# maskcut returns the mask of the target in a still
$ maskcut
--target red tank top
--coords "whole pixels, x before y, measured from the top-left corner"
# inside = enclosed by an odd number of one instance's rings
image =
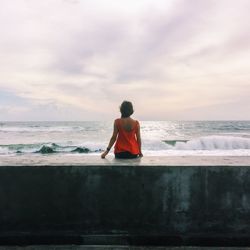
[[[121,121],[121,119],[117,119],[116,118],[115,123],[118,129],[118,136],[116,141],[114,153],[125,152],[127,151],[131,153],[132,154],[139,154],[139,147],[136,136],[136,133],[138,129],[138,121],[135,122],[135,126],[130,131],[126,131],[122,126]]]

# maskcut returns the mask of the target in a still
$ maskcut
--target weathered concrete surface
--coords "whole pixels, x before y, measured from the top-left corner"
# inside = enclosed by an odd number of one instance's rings
[[[85,154],[43,154],[45,155],[35,154],[11,155],[6,156],[4,155],[0,155],[0,166],[46,166],[44,165],[53,166],[66,166],[70,165],[79,166],[93,165],[98,166],[114,166],[118,165],[129,166],[158,166],[156,165],[165,166],[250,166],[250,156],[158,156],[145,156],[141,158],[133,159],[115,159],[111,152],[105,159],[101,159],[100,155],[97,156]]]
[[[83,166],[0,166],[0,244],[54,244],[141,245],[200,245],[243,246],[250,245],[250,167],[246,166],[145,166],[106,165],[107,166],[87,165]]]

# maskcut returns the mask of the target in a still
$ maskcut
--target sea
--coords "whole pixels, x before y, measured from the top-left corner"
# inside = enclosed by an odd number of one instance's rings
[[[140,121],[142,142],[142,151],[145,156],[206,156],[216,155],[217,156],[250,156],[250,121]],[[1,157],[31,155],[53,155],[58,154],[62,157],[70,155],[78,155],[95,156],[100,155],[103,150],[105,150],[112,134],[113,125],[113,121],[79,121],[73,122],[69,121],[51,122],[0,122],[0,162]]]

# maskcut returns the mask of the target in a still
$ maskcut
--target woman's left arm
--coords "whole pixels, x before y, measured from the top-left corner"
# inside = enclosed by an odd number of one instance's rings
[[[118,133],[118,129],[116,125],[116,123],[114,120],[114,124],[113,133],[108,146],[105,152],[102,153],[101,158],[105,158],[106,154],[107,155],[114,144],[116,140]]]

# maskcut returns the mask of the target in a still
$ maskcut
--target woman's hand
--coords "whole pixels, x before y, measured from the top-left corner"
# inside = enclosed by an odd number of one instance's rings
[[[101,154],[101,158],[103,158],[104,159],[109,152],[107,149],[106,151]]]

